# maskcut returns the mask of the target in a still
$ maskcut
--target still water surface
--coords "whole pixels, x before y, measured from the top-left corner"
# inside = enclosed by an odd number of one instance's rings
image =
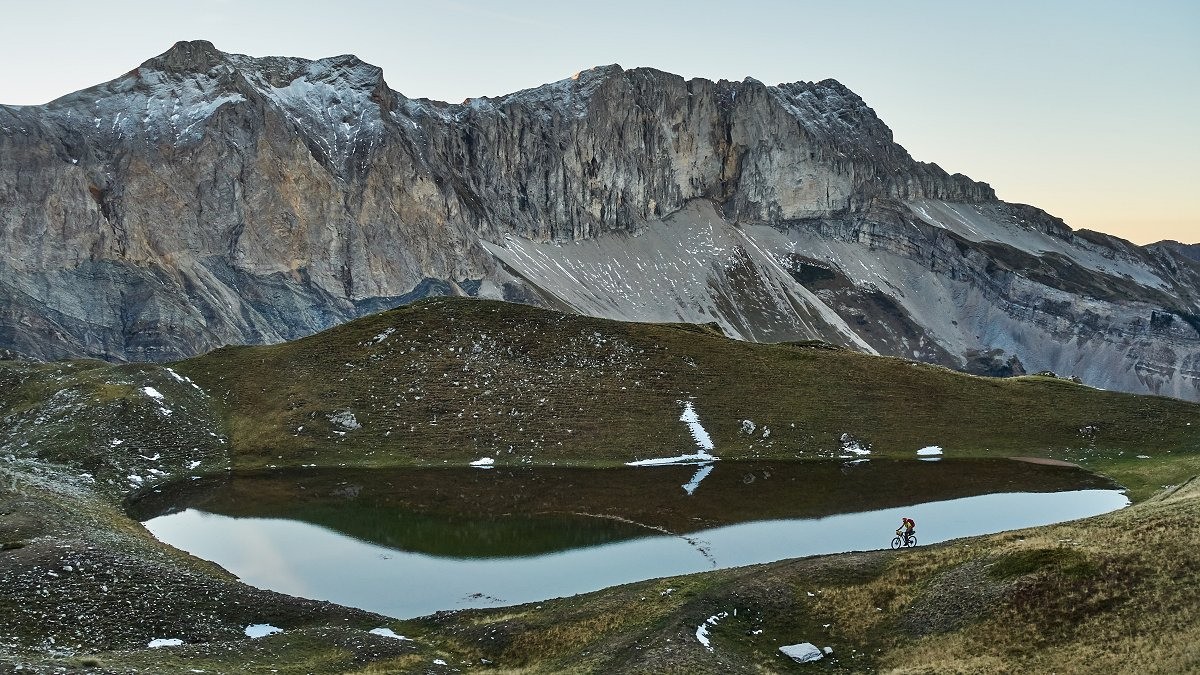
[[[237,475],[226,481],[187,485],[148,498],[131,509],[159,539],[226,568],[251,585],[299,596],[332,601],[399,618],[419,616],[440,610],[507,605],[575,594],[633,581],[804,556],[886,547],[902,515],[916,519],[921,544],[1075,519],[1119,509],[1129,502],[1117,487],[1081,470],[1002,460],[949,460],[933,463],[874,460],[864,464],[719,462],[703,466],[606,469],[311,471]]]

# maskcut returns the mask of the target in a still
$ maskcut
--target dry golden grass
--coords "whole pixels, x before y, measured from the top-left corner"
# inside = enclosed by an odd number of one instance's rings
[[[626,613],[605,613],[570,621],[566,621],[543,627],[539,630],[522,633],[514,639],[511,648],[512,653],[535,653],[553,658],[562,646],[569,645],[582,644],[599,639],[626,628],[631,615]]]
[[[985,555],[999,557],[1023,551],[1067,549],[1096,567],[1094,573],[1081,576],[1051,565],[1023,576],[1015,588],[983,619],[952,633],[926,636],[889,651],[883,663],[895,672],[1042,672],[1185,673],[1200,670],[1200,552],[1200,481],[1192,480],[1188,485],[1137,506],[1098,518],[1035,530],[1020,538],[1012,533],[988,539]]]

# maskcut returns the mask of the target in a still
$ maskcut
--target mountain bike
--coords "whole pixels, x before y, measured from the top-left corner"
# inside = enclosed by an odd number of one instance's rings
[[[891,540],[891,549],[898,549],[904,547],[915,547],[917,544],[917,538],[915,533],[909,537],[906,543],[902,534],[897,533],[897,535]]]

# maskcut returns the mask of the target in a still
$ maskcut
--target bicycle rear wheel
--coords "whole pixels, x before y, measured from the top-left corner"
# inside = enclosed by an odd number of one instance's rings
[[[915,547],[917,544],[917,536],[913,535],[909,537],[909,540],[907,544],[908,547]]]

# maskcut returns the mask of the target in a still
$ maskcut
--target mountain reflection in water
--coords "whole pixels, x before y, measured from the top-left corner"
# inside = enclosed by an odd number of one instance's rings
[[[306,597],[329,600],[403,618],[441,610],[536,601],[644,579],[816,554],[885,547],[902,515],[915,518],[922,543],[1064,521],[1113,510],[1129,503],[1112,482],[1078,469],[1003,460],[946,460],[937,463],[874,460],[853,465],[831,462],[718,462],[710,465],[593,469],[492,469],[316,470],[238,474],[227,480],[190,482],[148,497],[130,507],[160,539],[225,567],[252,585]]]

